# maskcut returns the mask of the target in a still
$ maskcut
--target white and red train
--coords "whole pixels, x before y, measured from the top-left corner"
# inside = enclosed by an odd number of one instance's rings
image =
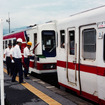
[[[23,50],[25,47],[27,42],[30,41],[33,43],[32,46],[33,49],[36,44],[37,46],[34,52],[35,56],[33,58],[32,56],[30,60],[30,64],[29,73],[34,72],[38,74],[47,73],[52,73],[56,72],[56,31],[55,22],[50,22],[43,24],[34,26],[34,27],[28,29],[20,32],[11,33],[7,35],[4,35],[3,40],[3,48],[5,49],[10,41],[12,43],[16,42],[16,39],[21,38],[22,38],[23,42],[21,48],[22,53],[23,55]]]
[[[105,105],[105,6],[104,6],[97,8],[80,13],[73,15],[68,18],[58,21],[57,25],[58,37],[57,57],[57,68],[58,80],[60,85],[70,89],[74,91],[79,95],[94,101],[101,104],[101,105]]]
[[[68,88],[74,91],[79,95],[103,105],[105,104],[105,52],[105,6],[104,6],[97,8],[93,9],[73,15],[68,18],[56,21],[57,22],[48,23],[36,26],[31,29],[24,31],[22,39],[23,39],[25,44],[26,44],[26,40],[29,37],[30,41],[34,43],[32,47],[34,46],[36,42],[39,43],[35,51],[36,57],[30,61],[30,70],[35,72],[38,73],[43,73],[52,72],[57,70],[58,77],[58,81],[61,86]],[[13,34],[4,36],[4,42],[5,44],[7,40],[15,38],[15,39],[22,36],[22,35],[15,35],[20,33],[15,33]],[[56,53],[56,48],[57,50],[57,56]],[[56,66],[56,61],[57,63],[57,69]],[[56,41],[57,43],[57,48],[56,45]],[[27,38],[26,38],[25,33],[27,37]]]

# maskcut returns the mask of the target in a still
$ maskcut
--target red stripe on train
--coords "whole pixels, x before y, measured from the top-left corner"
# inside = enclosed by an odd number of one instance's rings
[[[79,66],[79,64],[73,64],[75,63],[68,62],[68,69],[75,69],[75,65],[76,65],[76,70],[79,70],[79,67],[80,68],[80,72],[81,71],[89,73],[96,74],[101,76],[105,76],[105,68],[103,67],[99,67],[95,66],[87,65],[80,64],[80,67]],[[64,61],[57,61],[57,66],[61,67],[66,68],[66,62]]]
[[[19,39],[17,38],[22,38],[23,42],[25,41],[24,32],[20,32],[18,33],[14,33],[10,35],[6,36],[3,36],[3,40],[13,38]]]
[[[84,97],[95,102],[100,104],[101,105],[105,105],[105,100],[100,99],[96,96],[94,96],[85,92],[81,91],[83,92],[81,92],[78,90],[63,84],[59,82],[59,86],[60,85],[71,90],[75,92],[80,96]]]
[[[56,63],[38,63],[36,64],[37,70],[54,70],[54,68],[50,69],[52,68],[48,69],[44,69],[43,66],[45,64],[55,64],[56,66]],[[36,67],[33,65],[35,65],[33,61],[32,63],[30,60],[30,67],[32,68]],[[55,67],[55,69],[56,69],[56,68]]]

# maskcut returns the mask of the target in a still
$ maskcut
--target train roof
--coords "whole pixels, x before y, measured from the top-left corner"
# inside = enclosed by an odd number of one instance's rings
[[[74,21],[78,22],[77,21],[79,22],[79,20],[85,19],[85,22],[87,18],[88,19],[93,16],[94,17],[99,18],[99,16],[102,17],[102,13],[104,16],[105,10],[105,5],[98,7],[84,11],[71,15],[68,17],[57,21],[58,25],[60,24],[67,23],[69,21],[74,23]]]
[[[49,21],[42,24],[39,24],[31,28],[33,29],[37,27],[41,27],[42,26],[51,24],[55,24],[56,20],[51,20],[53,21]]]
[[[3,35],[4,36],[12,35],[13,34],[21,32],[26,31],[32,28],[33,27],[29,27],[29,28],[17,31],[13,32]]]

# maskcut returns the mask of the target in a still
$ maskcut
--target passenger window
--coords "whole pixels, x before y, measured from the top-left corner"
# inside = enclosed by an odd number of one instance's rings
[[[70,50],[70,55],[74,55],[75,51],[75,45],[74,47],[75,43],[75,31],[73,30],[74,31],[69,31],[69,42],[70,46],[69,44]]]
[[[61,43],[60,44],[61,48],[65,48],[65,30],[61,30],[60,32],[60,36],[61,42],[60,40]]]
[[[96,30],[92,28],[93,29],[87,29],[83,30],[83,38],[82,36],[83,40],[83,58],[86,59],[91,59],[95,60],[96,58]]]
[[[16,44],[16,39],[13,39],[13,44]]]
[[[7,39],[5,42],[5,48],[7,48]]]
[[[34,33],[34,47],[37,43],[37,33]]]

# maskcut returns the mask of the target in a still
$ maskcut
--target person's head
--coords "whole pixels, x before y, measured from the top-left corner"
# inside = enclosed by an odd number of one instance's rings
[[[11,50],[12,45],[10,42],[8,45],[8,46]]]
[[[20,47],[22,43],[22,39],[20,38],[17,39],[17,43]]]
[[[28,48],[30,49],[32,45],[32,42],[28,42],[27,45]]]

